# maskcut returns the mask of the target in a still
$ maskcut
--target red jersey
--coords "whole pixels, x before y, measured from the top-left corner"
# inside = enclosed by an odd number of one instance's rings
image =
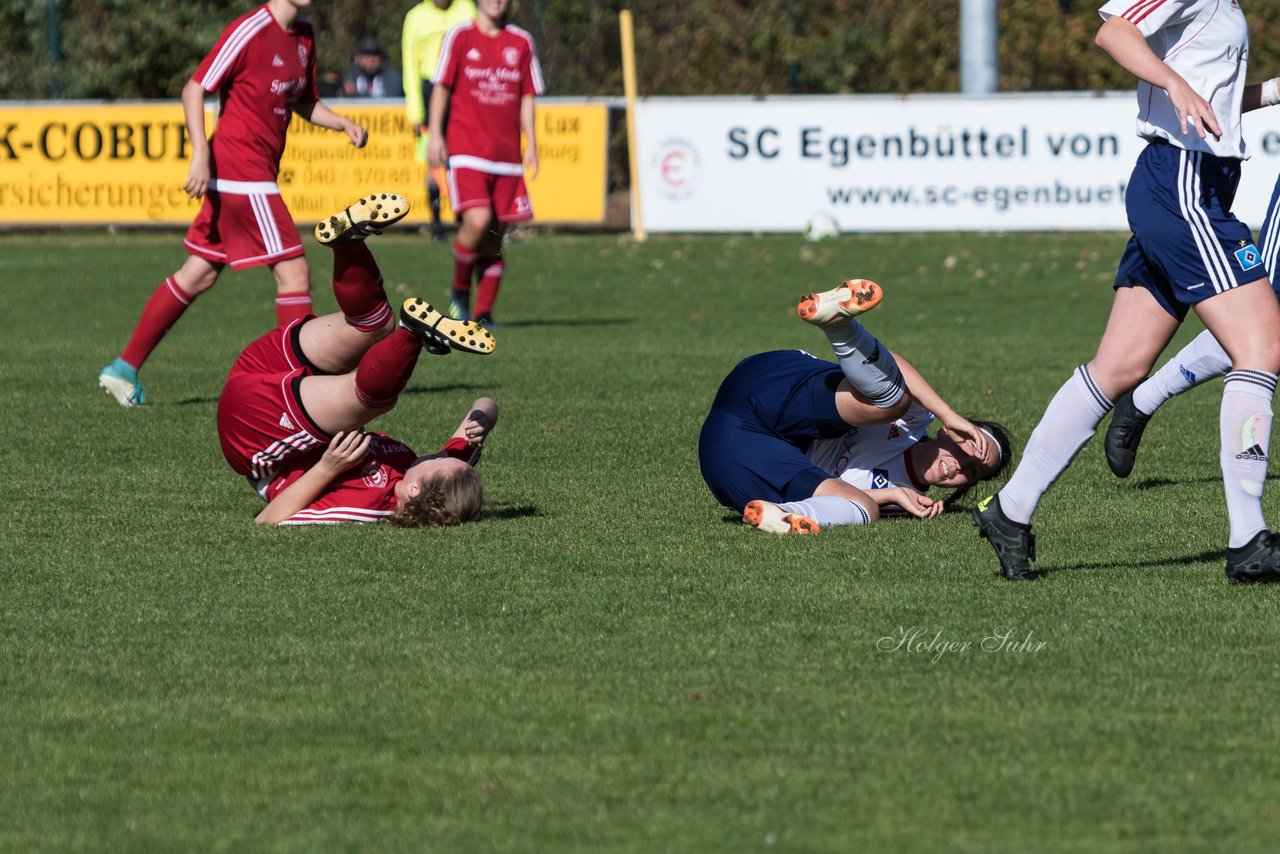
[[[404,444],[384,434],[374,433],[365,461],[342,475],[327,487],[313,503],[279,524],[285,525],[328,524],[343,522],[371,523],[388,520],[399,506],[393,490],[417,459],[414,452]],[[262,494],[269,502],[318,461],[323,452],[319,450],[294,459],[288,468],[280,471]],[[468,445],[465,440],[453,438],[441,452],[474,464],[479,458],[479,446]]]
[[[544,85],[532,38],[526,31],[509,24],[492,37],[484,35],[473,21],[451,29],[443,40],[439,63],[433,79],[451,90],[446,138],[450,166],[470,168],[494,174],[519,175],[523,173],[520,148],[520,106],[523,96],[542,94]]]
[[[316,101],[314,33],[308,21],[297,19],[291,31],[282,29],[264,5],[235,20],[224,31],[191,78],[209,92],[219,91],[220,109],[218,122],[211,139],[212,171],[215,179],[250,182],[275,182],[287,132],[296,104]]]

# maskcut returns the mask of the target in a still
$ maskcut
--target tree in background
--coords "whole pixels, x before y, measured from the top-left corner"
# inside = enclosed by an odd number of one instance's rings
[[[619,95],[622,90],[617,12],[628,6],[635,16],[640,88],[644,95],[913,93],[959,91],[959,0],[783,0],[765,4],[752,0],[516,0],[511,20],[534,34],[551,95]],[[253,7],[251,0],[0,0],[0,99],[75,98],[174,99],[222,23]],[[1099,0],[999,0],[1001,91],[1130,89],[1133,81],[1093,47]],[[315,28],[321,69],[342,71],[360,37],[373,36],[389,48],[397,65],[400,25],[413,0],[365,4],[318,3],[306,11]],[[1251,80],[1280,75],[1275,46],[1280,38],[1280,4],[1250,4],[1248,11],[1252,35]],[[57,63],[51,51],[51,12],[64,60]]]

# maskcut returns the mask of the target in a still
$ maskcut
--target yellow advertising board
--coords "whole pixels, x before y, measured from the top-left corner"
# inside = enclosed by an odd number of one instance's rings
[[[187,176],[190,148],[179,102],[114,104],[52,102],[36,104],[0,104],[0,225],[125,224],[189,224],[200,206],[180,189]],[[423,164],[414,159],[415,142],[400,104],[348,101],[334,103],[333,108],[370,129],[369,144],[359,151],[351,147],[345,136],[294,118],[279,178],[282,195],[301,228],[368,192],[387,191],[406,194],[414,210],[407,222],[427,222]],[[536,222],[595,224],[605,219],[607,108],[604,104],[539,104],[536,109],[541,174],[528,184]],[[205,121],[211,129],[215,120],[210,110]]]

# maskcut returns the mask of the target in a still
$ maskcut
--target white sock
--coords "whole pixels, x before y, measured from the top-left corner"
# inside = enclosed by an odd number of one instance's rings
[[[1133,390],[1133,401],[1138,410],[1149,415],[1154,413],[1161,405],[1172,397],[1212,378],[1225,375],[1231,366],[1231,358],[1209,331],[1205,330],[1185,346],[1150,377]]]
[[[999,492],[999,507],[1010,520],[1028,525],[1040,499],[1094,433],[1100,421],[1112,407],[1112,402],[1095,385],[1086,367],[1082,364],[1054,396],[1030,438],[1020,461],[1008,482]]]
[[[1262,512],[1261,499],[1267,471],[1272,415],[1272,403],[1277,381],[1276,374],[1252,370],[1235,370],[1226,374],[1220,414],[1221,464],[1230,530],[1229,547],[1240,547],[1248,542],[1266,527]]]
[[[905,384],[896,362],[888,348],[882,347],[879,341],[857,321],[851,318],[847,325],[835,324],[833,328],[824,326],[824,331],[845,375],[856,389],[868,398],[877,408],[888,408],[899,402],[905,393]]]
[[[856,502],[836,496],[816,496],[805,500],[789,502],[777,505],[786,512],[798,514],[809,518],[816,522],[820,528],[828,526],[868,524],[871,520],[868,511]]]

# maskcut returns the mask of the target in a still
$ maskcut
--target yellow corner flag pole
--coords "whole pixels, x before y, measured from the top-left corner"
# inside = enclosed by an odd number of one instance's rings
[[[638,168],[635,117],[635,105],[637,94],[633,27],[630,9],[624,9],[619,12],[626,109],[626,120],[629,157],[631,206],[633,238],[642,243],[646,238],[642,213],[640,187]]]

